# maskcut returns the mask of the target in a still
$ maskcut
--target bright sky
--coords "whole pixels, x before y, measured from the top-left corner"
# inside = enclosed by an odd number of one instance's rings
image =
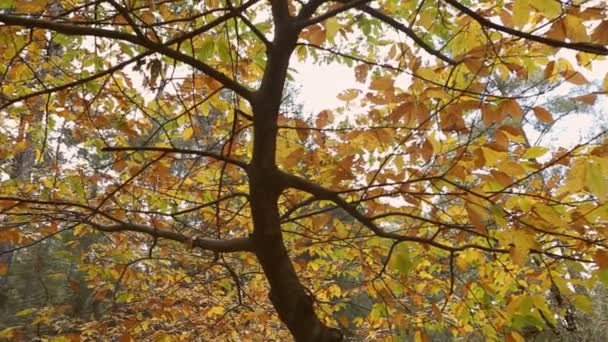
[[[353,70],[347,66],[335,64],[331,65],[324,64],[320,65],[308,63],[295,63],[295,69],[299,72],[294,76],[296,85],[300,86],[299,100],[303,103],[305,114],[315,114],[325,109],[332,109],[345,104],[335,96],[345,89],[361,87],[356,83]],[[593,134],[599,132],[599,127],[597,123],[597,117],[606,114],[603,108],[608,108],[608,99],[604,96],[599,95],[596,104],[591,112],[602,114],[582,113],[567,116],[557,121],[551,129],[551,133],[543,138],[541,144],[547,146],[558,146],[571,147]],[[601,84],[602,80],[608,69],[608,61],[593,63],[593,70],[581,70],[584,76],[593,83]],[[567,94],[570,88],[567,83],[562,87],[558,88],[553,94]],[[526,131],[533,142],[539,136],[539,132],[534,131],[531,127]],[[563,53],[571,60],[572,64],[577,65],[573,53]]]

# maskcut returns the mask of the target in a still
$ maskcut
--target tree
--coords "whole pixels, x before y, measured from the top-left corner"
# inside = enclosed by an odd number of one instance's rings
[[[596,68],[608,51],[608,12],[603,1],[539,1],[377,0],[328,1],[324,0],[100,1],[9,0],[0,3],[2,157],[7,159],[32,150],[30,175],[16,178],[3,164],[0,192],[3,228],[0,232],[3,255],[70,234],[77,240],[96,241],[80,253],[80,265],[95,300],[105,302],[105,317],[69,320],[62,305],[38,308],[36,322],[49,326],[38,334],[118,337],[124,339],[283,339],[290,335],[297,341],[339,341],[352,334],[378,339],[409,336],[424,341],[431,334],[518,340],[531,329],[552,329],[564,318],[570,305],[588,309],[589,295],[575,291],[608,280],[607,224],[608,220],[608,146],[604,131],[571,148],[538,147],[526,137],[525,128],[534,124],[550,131],[554,115],[538,102],[566,82],[579,87],[590,83],[582,70]],[[282,104],[295,57],[306,63],[339,63],[351,66],[359,84],[338,94],[345,106],[325,110],[309,118]],[[601,88],[573,99],[588,105],[608,90],[608,78]],[[506,90],[505,85],[539,79],[532,86]],[[569,305],[548,305],[549,297],[557,295]],[[4,329],[3,336],[17,336],[18,327]],[[8,263],[1,259],[0,274],[9,272]]]

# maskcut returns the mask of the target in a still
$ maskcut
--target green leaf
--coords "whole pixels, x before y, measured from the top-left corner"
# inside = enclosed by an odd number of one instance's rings
[[[29,308],[18,312],[18,313],[15,314],[18,316],[26,316],[31,314],[35,312],[36,312],[37,309],[35,308]]]
[[[8,9],[13,8],[15,4],[15,0],[0,0],[0,9]]]
[[[412,269],[414,265],[410,257],[409,247],[405,244],[401,243],[396,246],[393,253],[391,260],[391,266],[397,269],[401,274],[405,275],[409,273]]]
[[[325,26],[326,36],[329,41],[333,41],[334,38],[336,34],[339,30],[340,29],[340,25],[336,17],[328,18],[325,22]]]
[[[591,313],[593,310],[593,304],[589,297],[584,295],[574,295],[574,304],[577,309],[586,313]]]
[[[206,37],[200,46],[195,49],[195,53],[197,58],[202,61],[207,60],[213,56],[215,52],[215,40],[208,37]]]

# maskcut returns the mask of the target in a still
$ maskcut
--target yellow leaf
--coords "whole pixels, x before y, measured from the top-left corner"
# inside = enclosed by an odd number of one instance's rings
[[[567,225],[566,221],[553,207],[540,203],[536,203],[534,206],[533,211],[541,218],[556,227],[563,227]]]
[[[590,192],[596,196],[602,201],[608,200],[608,186],[607,182],[608,176],[608,162],[602,162],[598,159],[588,163],[586,168],[586,172],[585,183]]]
[[[207,310],[207,316],[219,316],[224,314],[225,312],[225,308],[222,306],[214,306],[216,307],[212,307],[208,312]]]
[[[15,314],[17,316],[26,316],[31,314],[35,312],[36,312],[37,309],[35,308],[30,308],[22,310]]]
[[[15,9],[17,12],[24,13],[32,13],[41,11],[45,8],[47,4],[47,0],[32,0],[28,1],[24,0],[17,0],[19,1],[15,1]]]
[[[9,327],[0,331],[0,338],[10,340],[17,334],[19,327]]]
[[[536,0],[531,2],[532,7],[533,7],[537,10],[543,14],[543,16],[549,20],[553,20],[562,14],[562,7],[560,2],[556,0]]]
[[[523,159],[531,159],[540,157],[546,154],[549,150],[548,148],[540,146],[534,146],[529,148],[528,148],[525,153],[520,157]]]
[[[590,53],[580,52],[576,54],[576,56],[577,64],[581,67],[583,67],[591,71],[592,69],[592,63],[595,58],[597,58],[598,57]]]
[[[589,38],[584,25],[582,19],[579,18],[573,15],[567,15],[565,19],[566,32],[569,39],[575,42],[586,42]]]
[[[607,93],[608,93],[608,74],[607,72],[604,78],[602,86],[603,86],[603,91]]]
[[[550,124],[554,122],[554,120],[550,112],[545,109],[545,108],[536,106],[538,107],[533,107],[533,111],[539,121],[546,124]]]
[[[383,91],[387,90],[392,89],[394,84],[394,80],[392,78],[388,77],[382,77],[372,80],[372,81],[370,85],[370,89],[374,90]]]
[[[491,167],[496,165],[500,160],[503,157],[504,153],[499,152],[489,148],[481,147],[482,153],[485,160],[485,165]]]
[[[193,134],[194,131],[192,127],[188,127],[186,128],[185,128],[182,135],[184,140],[190,140],[192,138]]]
[[[524,265],[527,259],[530,250],[536,246],[536,242],[534,236],[528,233],[523,230],[514,230],[510,232],[512,239],[512,245],[510,248],[510,254],[512,259],[515,264],[522,266]]]
[[[520,295],[516,295],[511,298],[505,310],[506,318],[510,320],[515,314],[520,312],[521,310],[523,300],[524,302],[525,296]]]
[[[530,0],[515,0],[513,7],[513,14],[512,21],[516,27],[521,27],[525,25],[529,20],[530,14],[530,10],[529,6],[530,4]]]
[[[326,35],[328,40],[333,41],[333,39],[340,28],[340,25],[336,17],[332,17],[328,19],[324,23]]]
[[[361,92],[360,90],[356,89],[347,89],[337,95],[337,98],[343,101],[347,102],[355,99]]]
[[[417,330],[414,337],[414,342],[426,342],[430,341],[429,337],[422,331],[421,330]]]
[[[511,161],[507,160],[503,162],[502,161],[499,165],[495,166],[501,171],[511,176],[513,176],[517,177],[526,175],[526,170],[518,163]]]
[[[580,191],[583,189],[587,163],[583,160],[577,159],[571,166],[569,170],[568,169],[568,174],[565,186],[570,193],[575,193]]]
[[[24,139],[19,142],[13,147],[13,151],[16,155],[17,154],[23,151],[27,148],[29,144],[27,140]]]

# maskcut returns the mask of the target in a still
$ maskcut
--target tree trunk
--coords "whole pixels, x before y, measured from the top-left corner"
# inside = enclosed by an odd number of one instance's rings
[[[255,230],[252,236],[256,255],[270,284],[270,290],[269,297],[280,318],[286,325],[297,342],[333,342],[342,340],[342,334],[338,330],[325,326],[317,317],[313,307],[313,301],[299,280],[286,250],[280,228],[277,200],[280,192],[280,185],[277,181],[278,177],[271,172],[263,172],[253,169],[250,173],[252,212]]]
[[[248,172],[254,232],[251,236],[254,246],[254,251],[261,265],[270,285],[269,297],[280,318],[286,325],[297,342],[337,342],[344,338],[339,330],[328,327],[321,322],[314,311],[313,300],[299,280],[285,246],[281,230],[278,202],[279,196],[285,187],[279,174],[275,160],[278,116],[291,53],[294,49],[299,31],[286,24],[276,29],[275,39],[268,53],[268,60],[262,82],[252,101],[254,134],[252,160]]]

